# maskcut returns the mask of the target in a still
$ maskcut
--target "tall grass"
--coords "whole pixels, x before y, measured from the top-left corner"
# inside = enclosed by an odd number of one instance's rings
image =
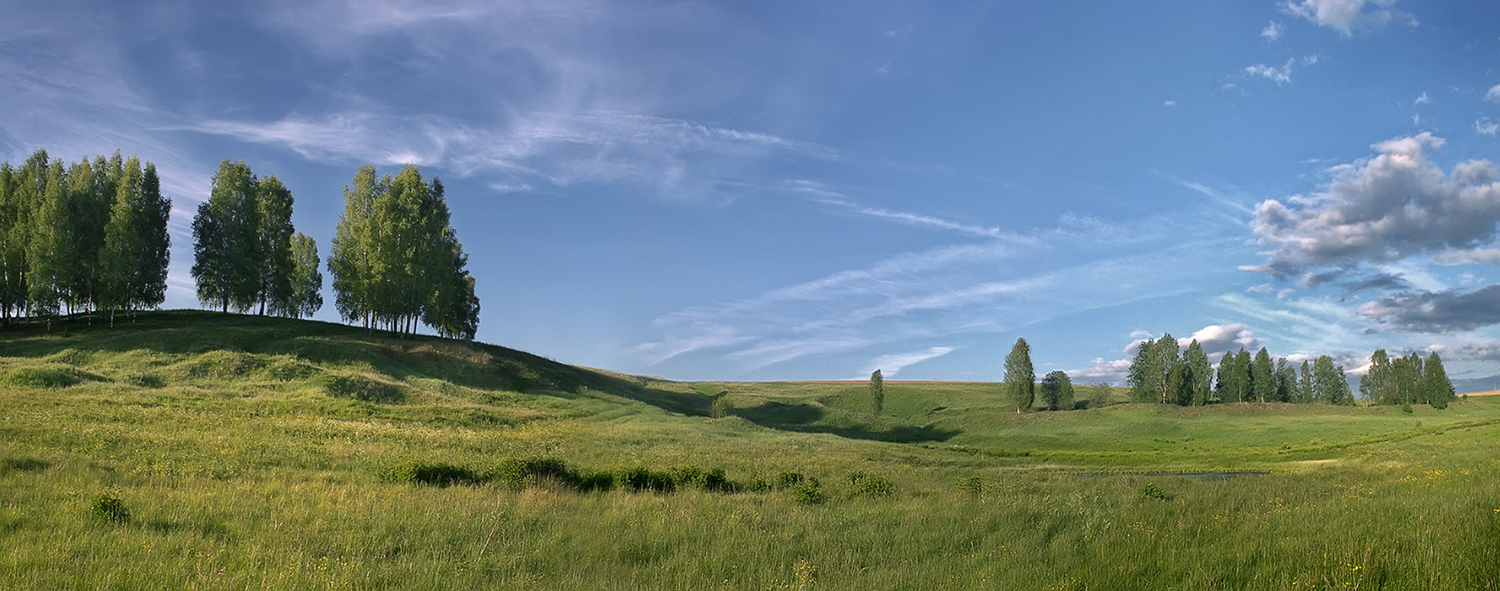
[[[886,384],[886,416],[871,416],[858,397],[864,384],[680,384],[569,368],[502,349],[427,339],[395,341],[331,325],[188,313],[142,314],[140,327],[73,329],[66,337],[28,332],[0,334],[0,586],[7,588],[165,588],[1042,589],[1479,589],[1500,586],[1499,402],[1474,398],[1444,411],[1241,405],[1188,409],[1125,404],[1083,411],[1013,414],[986,384]],[[1224,479],[1144,474],[1246,468],[1269,473]],[[799,502],[803,484],[817,480],[821,503]],[[620,486],[634,474],[673,486]],[[724,400],[725,417],[709,418],[710,400]],[[607,475],[611,486],[582,484]],[[402,395],[360,395],[373,389]]]

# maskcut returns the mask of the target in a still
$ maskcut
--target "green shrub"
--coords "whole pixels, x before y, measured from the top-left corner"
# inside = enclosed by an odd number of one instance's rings
[[[734,408],[727,399],[727,396],[720,395],[714,398],[711,407],[711,418],[724,418],[732,416]]]
[[[793,498],[797,503],[809,505],[814,505],[823,503],[827,498],[821,488],[820,483],[816,478],[804,478],[793,489]]]
[[[848,494],[850,498],[862,496],[873,497],[888,496],[893,493],[894,488],[889,478],[882,474],[858,472],[849,474],[849,490]]]
[[[643,467],[629,467],[618,469],[615,473],[615,483],[620,488],[636,492],[648,491],[665,493],[675,491],[675,485],[670,473],[656,472]]]
[[[957,484],[959,489],[975,496],[979,496],[983,494],[985,487],[984,479],[978,475],[970,475],[959,480]]]
[[[741,487],[736,483],[728,479],[725,471],[721,468],[714,468],[702,474],[699,479],[695,482],[695,486],[705,491],[729,493],[738,491]]]
[[[1142,487],[1139,494],[1140,498],[1144,499],[1167,500],[1172,499],[1166,492],[1153,482],[1147,482]]]
[[[1401,409],[1403,413],[1410,414],[1414,413],[1412,406],[1408,403],[1404,403]]]
[[[556,458],[533,457],[529,458],[506,458],[489,475],[489,479],[517,487],[540,484],[542,482],[551,482],[571,487],[578,487],[579,477],[564,461]]]
[[[794,471],[783,471],[778,475],[777,484],[777,489],[783,489],[792,488],[802,483],[805,478],[800,472]]]
[[[416,460],[396,465],[386,470],[382,475],[385,480],[399,483],[420,484],[444,487],[459,484],[473,485],[484,483],[484,478],[468,467],[454,464]]]
[[[98,520],[113,523],[122,524],[130,522],[130,514],[122,499],[113,491],[106,491],[95,496],[90,503],[90,512],[93,517]]]

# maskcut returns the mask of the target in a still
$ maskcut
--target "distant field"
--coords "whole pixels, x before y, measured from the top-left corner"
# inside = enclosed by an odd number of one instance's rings
[[[1500,398],[1472,394],[1446,410],[1251,404],[1186,408],[1126,403],[1121,389],[1103,409],[1017,414],[1000,400],[996,384],[887,381],[885,413],[873,416],[865,382],[683,383],[582,369],[503,348],[420,337],[399,341],[334,324],[190,312],[144,314],[139,325],[108,329],[75,321],[64,334],[30,328],[0,332],[0,587],[19,589],[86,588],[989,589],[1485,589],[1500,585]],[[1147,474],[1255,471],[1258,475],[1147,476]]]

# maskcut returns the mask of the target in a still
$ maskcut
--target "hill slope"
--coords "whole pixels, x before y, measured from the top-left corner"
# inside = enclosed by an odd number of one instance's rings
[[[1499,460],[1500,398],[1463,400],[1448,410],[1237,405],[1193,409],[1127,404],[1085,411],[1014,414],[987,384],[886,382],[886,414],[871,416],[864,383],[681,383],[570,366],[500,347],[422,337],[398,340],[335,324],[184,311],[143,314],[139,325],[108,328],[74,322],[64,334],[28,329],[0,332],[0,571],[7,588],[848,588],[1482,588],[1500,581],[1500,485],[1491,475]],[[1266,474],[1225,479],[1142,475],[1243,469]]]

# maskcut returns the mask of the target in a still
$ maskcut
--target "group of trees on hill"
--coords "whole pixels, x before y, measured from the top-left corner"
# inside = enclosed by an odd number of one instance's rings
[[[316,243],[310,236],[294,231],[291,219],[294,198],[284,184],[273,175],[258,178],[244,162],[234,162],[225,159],[215,175],[209,199],[200,204],[192,223],[195,261],[191,270],[200,303],[226,313],[231,309],[242,313],[258,306],[257,313],[291,317],[310,316],[322,307],[322,277]]]
[[[1133,401],[1198,406],[1215,403],[1262,402],[1353,404],[1353,398],[1342,367],[1335,365],[1331,357],[1323,355],[1310,362],[1305,360],[1299,366],[1283,358],[1273,358],[1263,346],[1254,356],[1242,348],[1237,352],[1225,352],[1216,369],[1195,338],[1184,350],[1169,333],[1160,338],[1143,341],[1128,371],[1127,380]]]
[[[67,164],[38,149],[20,168],[0,164],[0,317],[5,325],[24,319],[53,317],[100,310],[133,312],[158,307],[165,299],[170,240],[166,227],[172,203],[162,195],[155,165],[116,154]],[[360,322],[369,330],[383,326],[400,335],[411,334],[419,321],[446,337],[472,339],[477,331],[479,304],[465,254],[450,221],[443,185],[435,176],[429,184],[415,166],[407,166],[395,175],[377,176],[374,166],[364,165],[344,192],[345,203],[327,263],[339,312],[347,320]],[[294,200],[289,188],[272,174],[258,178],[244,162],[224,160],[214,176],[211,192],[192,220],[195,259],[191,270],[200,303],[216,310],[298,317],[312,316],[323,305],[321,261],[315,239],[294,230],[291,219]]]
[[[1354,399],[1344,369],[1326,355],[1297,365],[1284,358],[1272,358],[1264,346],[1253,356],[1247,351],[1225,352],[1216,369],[1209,365],[1200,345],[1194,339],[1179,356],[1180,345],[1169,333],[1160,338],[1144,341],[1130,367],[1127,381],[1133,400],[1166,404],[1193,405],[1238,402],[1264,402],[1354,404]],[[1360,379],[1360,392],[1374,404],[1428,404],[1445,409],[1455,394],[1437,351],[1432,352],[1425,361],[1416,353],[1392,359],[1381,349],[1372,354],[1370,370]]]
[[[6,326],[21,318],[44,317],[50,322],[57,315],[107,310],[112,323],[117,311],[131,312],[158,307],[165,298],[170,239],[166,228],[172,202],[162,195],[155,165],[133,156],[125,160],[119,152],[70,164],[49,157],[45,150],[38,150],[17,169],[7,162],[0,166],[0,313]]]
[[[398,334],[410,334],[419,320],[443,336],[472,339],[477,331],[479,306],[473,277],[466,271],[467,258],[451,224],[442,184],[435,176],[429,184],[415,166],[408,165],[395,175],[378,176],[373,165],[362,166],[344,192],[345,206],[333,239],[328,267],[333,276],[335,303],[343,319],[360,322],[368,329],[383,326]]]
[[[1440,409],[1446,408],[1453,398],[1455,390],[1447,376],[1440,357],[1436,351],[1432,352],[1425,361],[1415,351],[1404,357],[1390,358],[1384,349],[1378,349],[1371,355],[1371,365],[1367,373],[1361,378],[1359,389],[1368,399],[1375,403],[1389,405],[1427,404]]]

